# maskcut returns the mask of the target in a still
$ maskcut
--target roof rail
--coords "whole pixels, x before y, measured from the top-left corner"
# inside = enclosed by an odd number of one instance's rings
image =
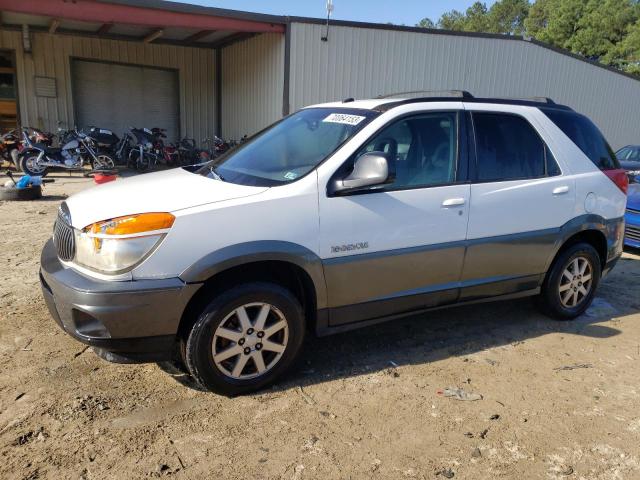
[[[417,97],[405,99],[401,99],[380,104],[373,110],[384,112],[401,105],[416,103],[437,102],[449,101],[453,102],[480,103],[527,106],[551,108],[561,110],[573,111],[573,109],[565,105],[557,104],[551,99],[544,97],[537,97],[537,99],[517,99],[495,98],[464,97],[454,96],[444,97],[430,96],[428,97]]]
[[[419,95],[422,97],[439,97],[462,98],[474,98],[470,92],[463,90],[418,90],[416,91],[411,91],[392,93],[388,94],[380,95],[375,98],[379,99],[383,99],[397,97],[403,97]]]
[[[536,96],[530,97],[496,97],[496,99],[508,101],[527,101],[539,103],[546,103],[552,105],[556,105],[556,102],[552,99],[548,97]]]

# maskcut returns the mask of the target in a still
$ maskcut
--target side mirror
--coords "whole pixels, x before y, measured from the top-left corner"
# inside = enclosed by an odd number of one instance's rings
[[[353,170],[346,178],[336,180],[333,190],[335,193],[344,192],[371,186],[381,185],[394,182],[395,176],[395,170],[394,165],[390,165],[385,152],[368,152],[360,156],[355,162]]]

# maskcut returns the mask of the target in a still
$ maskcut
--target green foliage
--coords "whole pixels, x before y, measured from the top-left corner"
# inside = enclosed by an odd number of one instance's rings
[[[453,10],[442,15],[436,24],[438,28],[457,31],[480,32],[514,34],[521,34],[524,30],[524,21],[530,6],[527,0],[499,0],[489,9],[484,2],[477,1],[464,12]],[[422,26],[422,22],[427,22],[433,25],[434,22],[426,18],[417,25]]]
[[[640,74],[640,0],[534,0],[532,4],[527,0],[497,0],[489,9],[485,3],[477,1],[464,12],[453,10],[442,15],[440,19],[435,23],[429,19],[422,20],[419,25],[431,28],[435,27],[448,30],[531,36],[537,40],[568,50],[572,52],[633,73]]]

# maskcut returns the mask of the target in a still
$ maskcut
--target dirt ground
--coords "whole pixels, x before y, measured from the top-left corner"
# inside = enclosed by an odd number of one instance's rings
[[[383,478],[466,479],[639,479],[640,471],[640,256],[629,251],[601,286],[593,307],[581,318],[568,324],[549,320],[537,313],[529,299],[444,310],[332,337],[309,340],[299,367],[276,387],[254,395],[231,399],[197,390],[188,378],[153,365],[114,365],[103,361],[65,334],[52,321],[41,298],[38,276],[40,250],[51,232],[57,206],[67,196],[92,184],[78,175],[57,174],[55,184],[46,186],[46,200],[24,203],[0,201],[0,479],[74,478],[105,479],[169,477],[180,479],[220,478],[353,479]],[[484,397],[476,401],[459,401],[437,393],[448,387],[457,387]]]

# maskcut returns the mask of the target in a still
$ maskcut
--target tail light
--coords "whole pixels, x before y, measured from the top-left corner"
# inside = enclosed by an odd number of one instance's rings
[[[626,196],[628,189],[629,181],[627,173],[624,169],[613,169],[609,170],[603,170],[603,172]]]

